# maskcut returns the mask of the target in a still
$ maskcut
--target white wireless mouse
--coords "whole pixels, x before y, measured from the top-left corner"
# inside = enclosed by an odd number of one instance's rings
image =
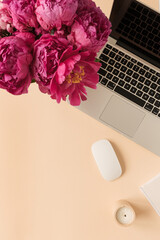
[[[113,148],[111,144],[108,140],[99,140],[92,145],[92,153],[94,157],[98,167],[101,174],[105,180],[112,181],[116,179],[121,176],[122,172],[122,170],[120,164]]]

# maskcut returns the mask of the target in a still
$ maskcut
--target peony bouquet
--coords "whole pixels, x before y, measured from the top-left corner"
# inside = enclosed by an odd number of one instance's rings
[[[41,92],[48,94],[59,103],[62,99],[64,102],[68,96],[71,105],[77,106],[83,101],[87,99],[87,92],[85,87],[96,89],[96,86],[99,80],[98,71],[101,64],[95,60],[97,52],[103,47],[106,42],[111,31],[111,24],[108,19],[92,0],[0,0],[0,88],[6,89],[10,93],[16,95],[27,93],[30,85],[33,81],[37,83]]]

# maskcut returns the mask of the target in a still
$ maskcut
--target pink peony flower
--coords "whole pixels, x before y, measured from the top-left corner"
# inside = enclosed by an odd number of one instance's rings
[[[71,105],[75,106],[79,106],[81,102],[81,100],[83,101],[87,100],[87,92],[85,88],[86,87],[96,89],[97,86],[96,86],[99,80],[99,76],[97,73],[101,65],[100,63],[96,62],[95,61],[95,54],[88,51],[84,52],[80,52],[79,49],[74,50],[71,46],[70,48],[69,48],[65,51],[60,60],[59,65],[50,86],[51,96],[52,98],[57,100],[58,104],[62,98],[65,102],[67,96],[69,96],[69,100]]]
[[[84,52],[81,52],[80,49],[73,50],[73,47],[64,39],[60,39],[56,37],[47,34],[35,42],[34,53],[33,71],[33,75],[39,85],[40,90],[44,93],[50,94],[52,98],[57,100],[58,104],[62,100],[66,100],[68,94],[71,105],[79,105],[81,100],[85,100],[88,98],[86,97],[87,93],[85,87],[96,88],[96,84],[98,83],[99,79],[97,72],[102,64],[95,62],[95,54],[88,51]]]
[[[37,5],[36,12],[37,18],[39,23],[45,30],[50,31],[54,28],[60,29],[62,25],[63,24],[67,25],[71,25],[75,16],[76,11],[78,6],[78,0],[37,0]]]
[[[41,38],[34,43],[34,52],[33,69],[32,67],[33,72],[33,76],[38,84],[39,85],[39,89],[44,93],[46,93],[50,94],[50,83],[56,70],[57,70],[58,64],[60,57],[65,50],[68,46],[68,42],[66,39],[62,38],[58,38],[49,34],[43,34]]]
[[[0,40],[0,88],[6,89],[9,92],[15,95],[19,95],[28,92],[28,88],[31,82],[31,78],[29,68],[30,63],[31,64],[32,60],[32,56],[30,52],[30,49],[22,39],[15,36],[11,36],[9,37],[5,37]]]
[[[74,44],[78,47],[80,47],[81,46],[83,50],[87,50],[95,52],[97,52],[104,46],[108,39],[108,37],[111,32],[111,24],[107,17],[104,15],[100,8],[96,7],[94,7],[91,3],[91,6],[85,6],[81,8],[77,11],[77,15],[71,28],[71,32],[68,36],[68,40],[73,44]]]
[[[95,1],[94,3],[92,0],[78,0],[78,9],[82,8],[83,7],[89,6],[92,7],[96,7]]]
[[[10,33],[14,32],[13,31],[13,21],[11,17],[9,9],[7,4],[3,3],[0,2],[0,30],[6,30]]]
[[[11,15],[13,19],[13,24],[16,29],[22,32],[24,31],[28,31],[32,28],[37,28],[38,26],[38,24],[35,13],[35,1],[37,0],[7,0],[11,14]]]
[[[19,38],[23,39],[28,46],[31,47],[32,47],[32,46],[35,41],[35,35],[33,33],[29,32],[16,32],[13,34]]]

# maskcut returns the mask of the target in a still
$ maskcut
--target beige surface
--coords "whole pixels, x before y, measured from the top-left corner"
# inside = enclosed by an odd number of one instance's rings
[[[14,97],[4,91],[0,91],[0,150],[1,154],[0,161],[0,239],[5,240],[114,240],[122,239],[123,240],[159,240],[160,236],[160,218],[152,208],[140,191],[138,187],[160,172],[160,158],[147,151],[114,131],[77,110],[66,103],[56,104],[46,95],[40,93],[36,85],[32,85],[29,94],[25,96]],[[98,170],[93,158],[90,150],[92,143],[100,139],[107,139],[111,141],[115,149],[123,168],[123,176],[113,183],[103,180]],[[126,199],[131,203],[136,211],[137,217],[135,222],[131,227],[125,228],[117,225],[113,217],[113,213],[116,201],[120,199]],[[109,9],[110,1],[98,0],[96,1],[101,7],[105,4],[106,14],[110,11]],[[158,7],[158,0],[144,1],[157,7]]]

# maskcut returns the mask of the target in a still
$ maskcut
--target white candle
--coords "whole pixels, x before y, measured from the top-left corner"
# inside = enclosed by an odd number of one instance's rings
[[[116,208],[114,212],[115,217],[117,222],[120,224],[124,226],[128,226],[130,225],[134,222],[135,218],[135,212],[133,208],[127,201],[121,200],[122,201],[118,201],[116,205]]]

